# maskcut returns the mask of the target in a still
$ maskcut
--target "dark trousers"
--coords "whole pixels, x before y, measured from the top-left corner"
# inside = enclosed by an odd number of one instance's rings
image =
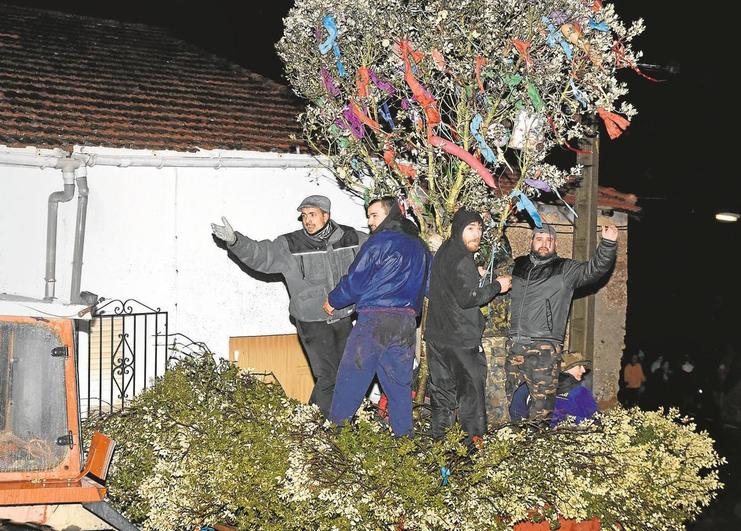
[[[348,339],[339,369],[329,419],[338,424],[350,419],[357,411],[374,377],[377,376],[382,389],[388,399],[391,426],[396,436],[411,435],[413,430],[412,421],[412,403],[411,390],[415,343],[416,317],[414,311],[390,308],[382,310],[360,311],[355,325]]]
[[[486,431],[487,420],[485,402],[485,394],[487,367],[485,354],[480,347],[469,348],[446,346],[427,341],[427,350],[429,374],[428,387],[431,404],[431,417],[432,437],[442,438],[455,419],[455,410],[458,409],[458,416],[462,429],[468,434],[468,440],[475,436],[482,436]]]
[[[301,342],[307,355],[315,382],[310,398],[309,403],[317,405],[325,416],[329,415],[338,368],[347,339],[352,329],[352,321],[349,316],[331,324],[322,321],[314,322],[297,321],[296,325]]]
[[[509,352],[505,362],[506,381],[505,386],[508,401],[511,405],[514,393],[524,381],[527,385],[531,399],[529,406],[529,419],[547,419],[553,411],[560,369],[561,357],[561,345],[545,341],[535,340],[525,343],[508,340],[508,346]]]

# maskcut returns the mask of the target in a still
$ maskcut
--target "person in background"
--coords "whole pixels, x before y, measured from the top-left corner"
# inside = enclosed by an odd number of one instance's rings
[[[632,407],[638,405],[640,394],[640,390],[647,380],[637,354],[633,354],[630,363],[626,364],[623,371],[623,379],[625,384],[624,393],[624,403],[625,407]]]
[[[554,427],[568,417],[573,417],[577,424],[593,416],[598,410],[597,404],[591,392],[582,382],[584,376],[591,364],[590,360],[585,359],[581,353],[575,352],[564,352],[562,356],[562,369],[559,375],[559,380],[553,414],[551,418],[551,426]],[[528,418],[528,403],[530,399],[526,384],[522,384],[515,393],[510,409],[510,416],[514,423]]]

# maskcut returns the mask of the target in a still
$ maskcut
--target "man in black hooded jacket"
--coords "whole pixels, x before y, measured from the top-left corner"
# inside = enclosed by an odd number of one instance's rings
[[[472,256],[480,247],[483,225],[481,215],[461,208],[453,217],[451,237],[442,244],[434,259],[430,281],[428,314],[425,331],[429,369],[429,389],[432,411],[432,436],[440,439],[453,423],[456,407],[461,425],[467,436],[467,441],[477,446],[486,430],[485,389],[487,366],[481,342],[485,321],[479,308],[500,293],[506,292],[511,284],[511,276],[501,276],[489,284],[480,287],[481,275]]]

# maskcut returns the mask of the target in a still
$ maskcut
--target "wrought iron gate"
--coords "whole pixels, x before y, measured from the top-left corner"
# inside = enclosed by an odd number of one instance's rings
[[[152,384],[155,379],[168,369],[168,312],[152,308],[134,299],[124,300],[103,300],[96,306],[87,331],[87,353],[79,349],[78,372],[82,418],[95,413],[101,414],[125,408],[128,401]]]

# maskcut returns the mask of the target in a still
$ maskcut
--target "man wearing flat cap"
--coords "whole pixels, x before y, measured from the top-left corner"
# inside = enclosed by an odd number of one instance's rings
[[[559,257],[556,252],[556,230],[552,225],[544,224],[533,230],[530,253],[515,259],[512,275],[511,304],[510,308],[511,320],[508,343],[508,353],[505,364],[507,400],[511,403],[516,390],[524,381],[527,385],[531,399],[529,405],[529,419],[547,420],[553,410],[561,362],[561,353],[574,290],[598,281],[611,270],[616,258],[618,230],[614,225],[602,227],[602,238],[592,258],[585,262]]]
[[[229,251],[239,260],[251,269],[264,273],[281,273],[285,279],[290,298],[289,313],[294,318],[299,337],[308,358],[315,381],[309,402],[317,405],[325,416],[329,414],[339,362],[342,356],[347,338],[352,328],[351,316],[354,310],[353,305],[340,309],[329,316],[321,309],[328,294],[347,271],[362,244],[367,240],[369,235],[331,220],[331,204],[329,198],[321,195],[309,195],[297,207],[303,227],[293,232],[284,234],[273,240],[256,241],[234,230],[226,219],[222,218],[223,225],[211,224],[213,235],[225,242]]]

